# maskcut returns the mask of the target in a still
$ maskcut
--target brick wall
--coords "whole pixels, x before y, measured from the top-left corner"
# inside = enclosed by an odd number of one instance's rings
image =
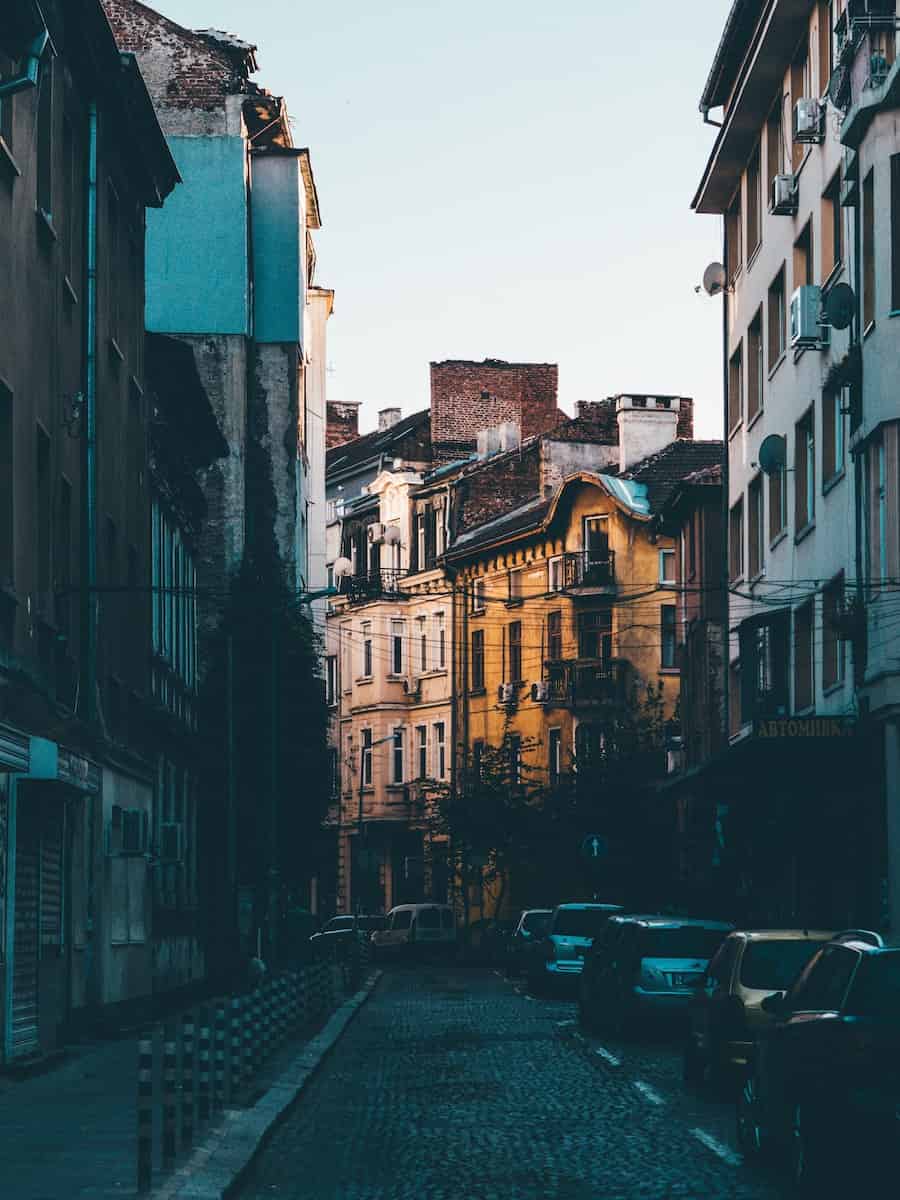
[[[432,437],[436,459],[452,458],[475,447],[478,432],[505,422],[518,424],[523,439],[555,427],[562,417],[557,407],[558,368],[555,364],[537,363],[509,363],[499,360],[486,360],[480,363],[460,360],[430,363],[431,384]]]
[[[610,397],[597,401],[581,401],[576,404],[576,417],[561,427],[556,436],[561,440],[576,441],[583,437],[587,440],[598,440],[614,445],[618,445],[619,435],[616,413],[616,397]],[[693,400],[689,397],[677,397],[680,403],[676,432],[677,438],[694,439]]]
[[[540,443],[534,442],[527,447],[494,457],[463,474],[456,485],[453,506],[454,536],[502,515],[539,496],[541,486]]]
[[[360,436],[358,427],[359,405],[329,401],[326,404],[326,450],[354,440]]]

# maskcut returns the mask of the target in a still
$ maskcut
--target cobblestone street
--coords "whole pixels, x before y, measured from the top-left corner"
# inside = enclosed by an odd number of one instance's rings
[[[639,1198],[690,1197],[699,1200],[773,1200],[781,1194],[771,1181],[743,1165],[734,1149],[732,1106],[720,1100],[699,1098],[684,1089],[675,1041],[621,1043],[582,1037],[575,1023],[576,1005],[566,999],[535,999],[488,969],[421,967],[388,971],[292,1114],[273,1137],[241,1192],[242,1200],[383,1200],[460,1200],[537,1200],[635,1200]]]

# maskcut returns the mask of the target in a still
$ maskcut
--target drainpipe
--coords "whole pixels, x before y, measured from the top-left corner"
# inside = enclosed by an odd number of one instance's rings
[[[0,84],[0,98],[37,86],[41,59],[50,40],[48,31],[45,24],[43,30],[33,39],[24,57],[24,69],[22,73]]]
[[[85,317],[85,360],[86,364],[83,511],[84,544],[83,563],[85,586],[81,589],[82,611],[83,678],[87,720],[92,723],[97,717],[97,664],[96,523],[96,412],[97,268],[97,171],[98,119],[96,102],[92,101],[88,109],[88,134],[87,226],[86,230],[87,270]]]

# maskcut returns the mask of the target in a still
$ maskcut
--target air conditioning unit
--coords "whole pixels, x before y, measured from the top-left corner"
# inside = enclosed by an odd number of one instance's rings
[[[791,300],[790,315],[790,344],[793,349],[810,348],[818,348],[827,342],[827,330],[820,324],[821,306],[821,287],[814,285],[805,285],[795,290]]]
[[[149,822],[147,813],[139,809],[124,809],[114,805],[108,839],[108,853],[129,856],[141,856],[147,854],[149,845]],[[118,829],[119,835],[118,840],[113,836]]]
[[[385,527],[383,523],[373,523],[368,526],[368,540],[371,545],[380,544],[384,541]]]
[[[513,683],[506,682],[500,684],[498,688],[498,702],[505,705],[510,705],[514,703],[516,699],[517,689]]]
[[[179,822],[167,822],[160,825],[160,837],[159,858],[162,863],[181,863],[184,857],[183,832],[183,825]]]
[[[548,681],[539,681],[532,684],[531,691],[531,700],[538,703],[546,703],[550,697],[550,686]]]
[[[824,107],[817,98],[801,98],[796,103],[794,110],[794,141],[803,144],[818,144],[824,140]]]
[[[787,175],[776,175],[772,182],[772,192],[770,204],[770,212],[775,215],[795,215],[798,210],[797,184],[793,174]]]

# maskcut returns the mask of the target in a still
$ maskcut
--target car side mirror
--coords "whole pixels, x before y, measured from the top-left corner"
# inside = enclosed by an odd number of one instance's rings
[[[785,1010],[786,993],[782,991],[770,994],[761,1001],[761,1009],[770,1015],[775,1016],[782,1014]]]

